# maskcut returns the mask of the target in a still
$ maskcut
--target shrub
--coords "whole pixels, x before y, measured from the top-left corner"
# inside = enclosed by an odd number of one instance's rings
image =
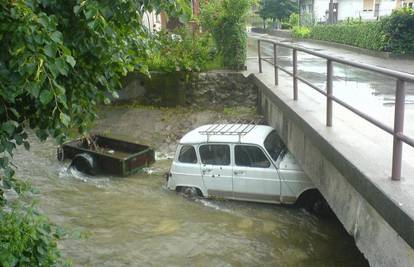
[[[292,27],[297,26],[299,26],[299,22],[300,18],[299,14],[295,13],[292,13],[291,15],[290,13],[289,20],[288,19],[289,23]]]
[[[399,10],[394,11],[391,16],[388,17],[383,20],[383,27],[385,43],[385,50],[390,51],[397,54],[414,54],[414,9],[404,8]]]
[[[294,26],[292,30],[293,36],[297,38],[309,38],[311,31],[311,29],[305,26]]]
[[[7,213],[4,209],[0,209],[0,260],[1,266],[7,267],[18,266],[70,266],[62,261],[60,253],[57,247],[57,241],[63,233],[62,229],[52,227],[46,218],[40,215],[31,208],[27,210],[17,206]]]
[[[281,29],[291,29],[292,27],[292,25],[290,23],[286,22],[282,22],[281,25]]]
[[[379,51],[383,51],[386,44],[382,30],[383,26],[382,21],[378,21],[376,22],[347,23],[332,25],[319,25],[312,27],[310,33],[309,38],[339,43],[374,50]]]
[[[171,33],[164,31],[157,33],[155,39],[152,44],[153,50],[152,54],[148,63],[149,70],[164,71],[168,72],[183,71],[191,72],[192,71],[201,71],[206,70],[211,63],[217,61],[217,50],[210,34],[194,35],[189,32],[184,26]]]
[[[247,51],[246,17],[248,13],[250,5],[250,0],[211,0],[202,4],[201,15],[201,24],[204,30],[206,30],[211,33],[219,51],[223,59],[223,63],[224,67],[232,69],[240,69],[244,67]]]

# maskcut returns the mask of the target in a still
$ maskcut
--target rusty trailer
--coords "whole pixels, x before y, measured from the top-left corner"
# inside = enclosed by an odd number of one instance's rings
[[[148,146],[101,135],[95,135],[90,138],[82,138],[64,143],[61,147],[58,148],[57,156],[59,160],[72,159],[72,164],[77,170],[91,175],[102,174],[109,174],[119,176],[127,176],[133,174],[155,162],[154,150]]]

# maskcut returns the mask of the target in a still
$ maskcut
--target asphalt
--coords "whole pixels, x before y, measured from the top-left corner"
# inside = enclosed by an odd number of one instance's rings
[[[296,40],[278,37],[267,34],[262,34],[250,32],[249,35],[250,38],[258,38],[258,37],[267,39],[280,41],[300,46],[306,48],[311,49],[324,54],[362,63],[368,64],[380,67],[387,68],[409,73],[414,74],[414,58],[405,56],[392,56],[388,57],[383,53],[377,53],[368,51],[364,51],[364,49],[355,49],[338,46],[334,44],[330,45],[323,42]]]

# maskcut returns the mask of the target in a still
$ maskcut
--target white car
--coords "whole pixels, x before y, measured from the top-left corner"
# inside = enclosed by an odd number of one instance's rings
[[[259,202],[293,204],[299,199],[304,199],[305,207],[313,209],[324,201],[322,196],[297,163],[292,154],[288,151],[275,130],[271,126],[248,124],[211,124],[202,126],[189,132],[180,140],[170,171],[167,175],[167,187],[172,190],[183,192],[187,195],[192,195],[196,194],[205,197],[212,197]]]

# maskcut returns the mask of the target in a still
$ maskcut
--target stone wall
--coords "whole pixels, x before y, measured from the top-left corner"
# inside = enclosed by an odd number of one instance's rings
[[[245,77],[241,73],[228,71],[215,71],[217,72],[193,73],[188,74],[179,72],[175,73],[170,73],[152,72],[150,78],[134,73],[128,75],[124,82],[124,89],[119,92],[119,99],[113,99],[114,102],[132,102],[160,106],[178,106],[176,105],[191,106],[201,108],[216,108],[240,106],[256,106],[257,100],[257,88]]]

